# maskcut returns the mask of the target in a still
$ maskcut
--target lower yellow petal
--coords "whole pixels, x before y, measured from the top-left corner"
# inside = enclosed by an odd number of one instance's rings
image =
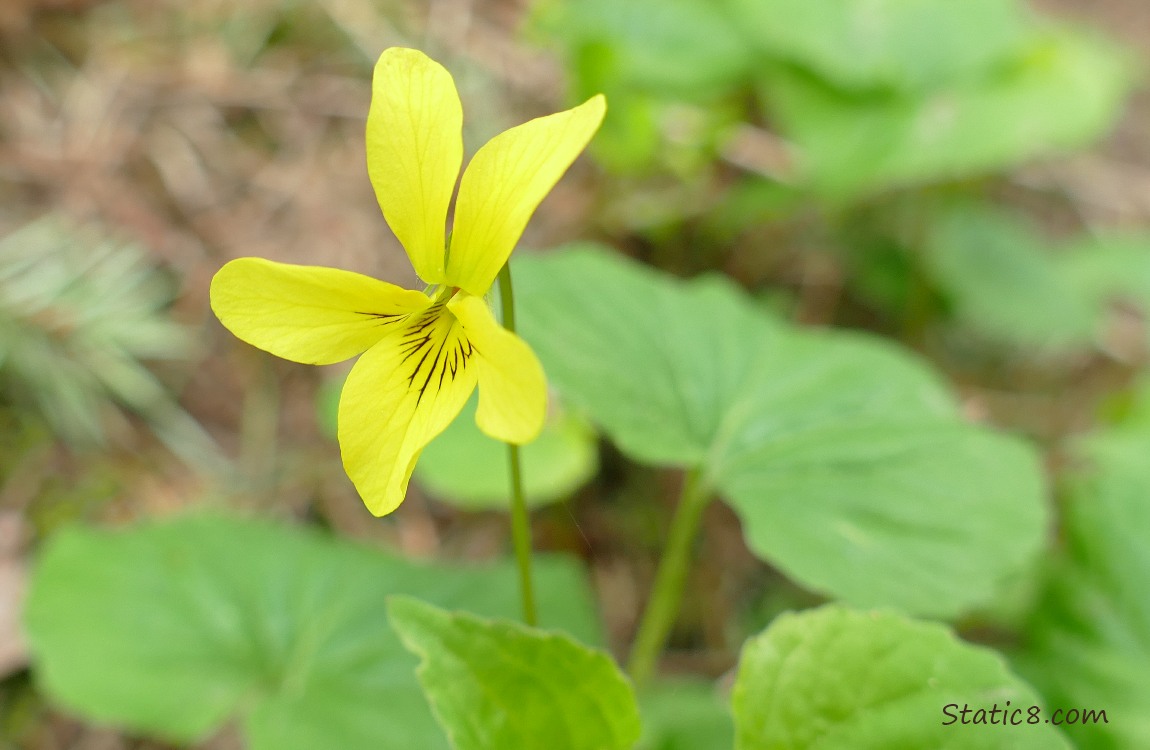
[[[383,339],[363,355],[350,372],[342,393],[338,413],[338,436],[344,466],[369,510],[378,517],[390,513],[402,503],[415,464],[424,447],[458,415],[476,386],[477,372],[474,351],[454,317],[441,302],[410,318],[402,330]]]
[[[499,325],[482,298],[460,292],[447,306],[462,325],[467,338],[476,350],[479,391],[479,403],[476,420],[481,430],[492,437],[508,443],[522,444],[533,441],[542,429],[546,412],[546,381],[543,369],[531,348],[519,337]]]
[[[223,324],[241,340],[285,359],[308,364],[329,364],[345,360],[370,348],[391,331],[402,325],[410,314],[427,308],[432,303],[426,295],[353,272],[325,267],[291,265],[258,258],[241,258],[227,263],[213,278],[210,291],[212,309]]]

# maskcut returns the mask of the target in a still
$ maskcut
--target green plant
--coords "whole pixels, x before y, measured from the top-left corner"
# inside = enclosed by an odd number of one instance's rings
[[[95,228],[82,228],[50,215],[0,239],[0,400],[19,420],[41,425],[52,434],[77,445],[98,446],[106,440],[108,419],[127,413],[141,416],[174,451],[199,465],[212,465],[220,459],[213,442],[175,400],[169,390],[144,363],[150,361],[189,358],[194,343],[188,330],[170,319],[166,312],[175,291],[169,278],[146,261],[142,248],[107,237]]]
[[[603,168],[599,222],[646,265],[601,244],[566,245],[545,256],[520,255],[500,272],[502,321],[537,352],[550,384],[551,420],[503,473],[501,444],[481,433],[485,407],[457,395],[418,441],[364,451],[370,465],[412,464],[431,435],[414,479],[450,507],[433,510],[455,520],[512,503],[516,564],[416,563],[396,555],[258,522],[199,516],[111,532],[69,529],[46,543],[34,574],[27,618],[38,678],[49,697],[83,717],[179,742],[197,742],[232,722],[250,747],[668,750],[848,748],[1126,748],[1146,745],[1146,615],[1138,597],[1150,578],[1142,547],[1150,400],[1127,384],[1141,362],[1103,362],[1116,307],[1145,313],[1149,300],[1147,241],[1073,220],[1054,233],[1012,205],[1041,198],[1008,178],[1011,169],[1091,143],[1113,122],[1131,81],[1128,61],[1113,45],[1077,28],[1054,26],[1009,0],[744,0],[541,4],[532,32],[557,43],[579,99],[605,91],[613,104],[593,152]],[[582,486],[578,501],[612,506],[613,532],[636,558],[658,560],[624,609],[639,613],[605,638],[581,565],[536,555],[531,583],[527,507],[568,500]],[[1055,384],[1076,361],[1106,371],[1111,427],[1092,429],[1093,393],[1068,395],[1078,419],[1036,444],[995,425],[1004,421],[979,381],[986,362],[1016,364],[1033,354]],[[433,163],[439,152],[419,145],[430,125],[370,164],[387,216],[405,243],[431,225],[431,242],[415,242],[415,268],[439,289],[407,293],[417,308],[489,288],[506,254],[488,256],[482,276],[449,265],[474,250],[458,232],[446,240],[465,255],[444,255],[438,208],[425,223],[392,220],[422,194],[424,172],[385,173],[412,152]],[[317,297],[322,326],[291,334],[320,350],[340,325],[413,312],[346,304],[390,299],[394,288],[346,278]],[[699,579],[717,543],[749,553],[759,602],[723,575]],[[259,296],[299,268],[246,261],[245,284]],[[727,604],[718,639],[682,615],[695,598]],[[407,397],[402,374],[353,380],[347,404],[374,403],[380,381]],[[713,662],[685,678],[665,651],[688,651],[705,636]],[[281,342],[287,307],[255,314],[269,350]],[[368,443],[396,409],[351,414]],[[415,320],[450,329],[469,312],[447,309]],[[523,405],[508,397],[486,412],[512,420]],[[680,488],[667,520],[648,500]],[[446,169],[435,194],[446,207],[457,169]],[[224,299],[229,325],[253,311]],[[376,147],[411,123],[371,131]],[[379,373],[403,361],[369,353]],[[542,388],[520,389],[537,415]],[[811,288],[828,304],[810,316]],[[306,348],[298,360],[339,359]],[[334,387],[321,411],[333,421]],[[733,679],[713,679],[738,660]]]

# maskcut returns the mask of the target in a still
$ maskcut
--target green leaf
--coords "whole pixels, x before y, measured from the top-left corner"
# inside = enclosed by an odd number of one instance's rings
[[[735,13],[745,22],[740,26],[765,54],[800,66],[844,88],[880,88],[919,89],[982,75],[1014,54],[1024,38],[1028,17],[1016,0],[965,0],[960,3],[942,0],[732,0]]]
[[[656,683],[642,692],[640,696],[641,713],[643,721],[643,735],[636,750],[730,750],[734,742],[734,730],[729,706],[714,684],[708,682],[679,680]]]
[[[687,287],[589,246],[553,254],[546,258],[519,258],[515,271],[523,280],[516,298],[523,309],[521,330],[542,358],[549,376],[574,406],[586,410],[624,451],[646,462],[687,466],[701,463],[720,428],[724,406],[733,401],[761,356],[761,349],[783,334],[781,326],[755,310],[735,294],[729,283],[715,275]]]
[[[1145,315],[1150,312],[1150,235],[1131,232],[1125,233],[1111,232],[1077,238],[1067,243],[1057,261],[1057,270],[1063,281],[1091,304],[1101,308],[1111,303],[1120,302],[1138,307]]]
[[[953,208],[936,219],[926,246],[925,262],[935,280],[950,297],[959,319],[985,335],[1007,343],[1050,350],[1064,350],[1089,344],[1101,318],[1101,307],[1066,279],[1057,262],[1033,228],[1014,217],[982,208]]]
[[[1110,427],[1110,432],[1117,433],[1127,432],[1144,435],[1150,434],[1150,377],[1145,372],[1126,390],[1113,394],[1102,410],[1106,422]]]
[[[594,71],[600,84],[631,87],[641,92],[710,100],[728,90],[745,76],[751,61],[749,48],[733,23],[708,0],[631,0],[623,4],[612,0],[582,0],[578,3],[544,2],[535,10],[534,25],[537,33],[545,37],[548,47],[558,46],[580,62],[576,72]],[[588,56],[599,58],[598,62],[588,60]]]
[[[895,606],[909,613],[950,617],[991,599],[996,586],[1024,565],[1039,549],[1046,521],[1041,468],[1033,451],[1019,441],[964,425],[849,418],[758,449],[737,472],[718,483],[744,523],[744,533],[752,552],[775,563],[807,587],[862,606]]]
[[[640,734],[639,715],[631,687],[608,654],[584,646],[564,634],[540,630],[505,620],[490,620],[459,612],[448,612],[410,597],[392,597],[389,608],[390,619],[406,647],[421,658],[418,677],[455,750],[535,750],[541,747],[557,750],[630,750]]]
[[[934,374],[913,357],[877,339],[856,334],[796,330],[768,316],[726,281],[714,276],[682,283],[601,252],[583,249],[516,261],[522,332],[539,353],[550,378],[569,403],[581,409],[629,456],[652,464],[703,468],[706,479],[740,515],[749,548],[808,587],[858,604],[896,606],[913,613],[952,616],[990,598],[995,584],[1023,565],[1041,544],[1046,516],[1042,477],[1034,453],[1022,443],[961,422],[952,400]]]
[[[1078,283],[1084,289],[1102,298],[1121,297],[1133,298],[1143,304],[1150,304],[1150,235],[1142,233],[1110,233],[1082,236],[1071,241],[1062,253],[1063,271],[1069,279]]]
[[[1033,690],[1009,671],[1001,656],[987,649],[960,642],[946,626],[909,620],[891,613],[853,611],[835,605],[803,613],[782,615],[767,631],[747,642],[742,652],[732,699],[737,735],[736,750],[887,750],[894,747],[903,750],[1071,750],[1068,742],[1040,717],[1038,724],[1003,725],[1003,710],[1009,708],[1008,718],[1028,722],[1028,708],[1039,703]],[[982,708],[983,723],[962,723],[961,709],[969,707],[968,721],[976,721]],[[998,707],[997,725],[986,723],[993,708]]]
[[[471,510],[488,509],[505,510],[509,508],[510,486],[506,445],[487,436],[474,423],[477,400],[474,396],[453,423],[425,449],[415,470],[417,481],[434,495],[458,507]],[[540,436],[521,450],[524,490],[528,505],[538,506],[564,499],[591,478],[598,469],[598,448],[595,433],[586,422],[570,413],[561,412],[551,415]]]
[[[731,95],[748,82],[752,60],[749,48],[735,26],[711,0],[585,0],[575,3],[556,0],[533,3],[533,17],[529,27],[539,45],[563,56],[577,101],[601,92],[613,103],[590,149],[597,160],[615,174],[641,175],[650,171],[673,174],[681,181],[713,166],[717,150],[744,116],[745,105]],[[625,211],[628,224],[647,224],[645,220]],[[660,204],[662,212],[681,213],[681,209],[666,207]]]
[[[779,68],[766,77],[764,99],[785,132],[802,149],[801,167],[814,188],[833,198],[845,198],[870,190],[957,178],[1010,167],[1033,158],[1082,147],[1102,135],[1114,122],[1131,81],[1123,58],[1112,46],[1088,36],[1066,32],[1045,32],[1031,41],[1027,54],[1014,65],[981,80],[963,81],[920,94],[889,93],[851,94],[801,72]]]
[[[663,146],[660,120],[665,119],[664,106],[653,98],[617,85],[597,87],[588,80],[592,76],[584,74],[582,89],[596,93],[605,92],[612,102],[621,103],[612,107],[612,116],[605,119],[590,148],[595,160],[615,175],[642,173],[657,163]],[[594,56],[590,50],[585,57]]]
[[[1078,446],[1079,455],[1089,461],[1091,468],[1077,472],[1069,483],[1064,523],[1065,549],[1050,570],[1047,589],[1026,634],[1027,648],[1018,661],[1021,670],[1042,690],[1051,705],[1107,711],[1108,723],[1078,725],[1066,728],[1073,738],[1091,750],[1118,750],[1150,746],[1150,602],[1145,594],[1150,587],[1150,502],[1150,466],[1145,459],[1150,452],[1150,430],[1145,422],[1093,436]]]
[[[251,750],[447,748],[412,673],[415,663],[387,625],[386,598],[395,593],[416,593],[445,606],[471,609],[487,615],[512,616],[519,608],[516,578],[511,566],[425,565],[302,530],[291,530],[264,523],[213,518],[189,518],[114,532],[71,529],[53,537],[37,563],[27,604],[26,625],[39,679],[50,697],[83,717],[180,742],[199,741],[231,720],[237,721]],[[536,561],[542,620],[594,643],[600,640],[587,583],[570,563],[551,559]]]

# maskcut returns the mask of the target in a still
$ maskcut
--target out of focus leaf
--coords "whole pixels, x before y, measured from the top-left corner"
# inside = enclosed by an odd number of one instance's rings
[[[389,610],[391,623],[408,649],[420,657],[419,680],[455,750],[536,750],[542,747],[570,750],[631,750],[639,734],[639,716],[632,688],[608,654],[584,646],[565,634],[536,629],[506,620],[490,620],[459,612],[451,613],[409,597],[392,598]]]
[[[1060,272],[1057,261],[1033,229],[1017,218],[984,209],[965,207],[948,211],[936,220],[925,247],[924,262],[934,279],[949,296],[958,319],[987,336],[1012,344],[1056,350],[1089,344],[1098,326],[1101,310]]]
[[[854,334],[803,332],[774,320],[718,276],[682,283],[596,250],[581,249],[517,261],[523,333],[539,353],[551,379],[568,402],[584,410],[623,451],[642,462],[702,469],[707,482],[740,514],[748,547],[808,587],[858,604],[896,606],[913,613],[953,616],[990,597],[995,584],[1025,563],[1041,544],[1046,516],[1042,475],[1033,451],[1020,442],[963,423],[937,377],[913,357],[878,340]]]
[[[847,197],[871,190],[963,177],[1016,165],[1026,160],[1083,146],[1105,133],[1116,118],[1130,82],[1124,59],[1113,47],[1097,39],[1065,31],[1049,31],[1036,36],[1016,63],[982,79],[961,81],[918,94],[893,92],[849,93],[807,73],[780,67],[767,76],[764,91],[766,105],[776,116],[785,133],[802,149],[802,169],[812,186],[831,197]]]
[[[434,495],[453,505],[466,509],[508,509],[511,495],[507,460],[507,446],[481,432],[475,422],[477,400],[474,396],[453,423],[425,449],[415,470],[416,479]],[[528,504],[538,506],[563,499],[591,478],[598,469],[598,445],[594,432],[586,422],[569,413],[552,414],[538,438],[521,449],[523,489]]]
[[[793,187],[771,180],[759,178],[747,178],[730,187],[716,206],[701,218],[708,230],[723,238],[732,238],[742,231],[790,216],[806,205],[807,196]]]
[[[1144,315],[1150,314],[1150,235],[1134,233],[1109,233],[1078,238],[1068,244],[1058,258],[1057,269],[1063,281],[1089,302],[1101,308],[1109,303],[1123,302],[1141,309]]]
[[[610,171],[619,174],[642,173],[656,163],[661,147],[660,115],[663,105],[655,99],[639,94],[632,94],[624,89],[613,95],[614,87],[602,87],[612,102],[611,115],[605,119],[599,132],[590,147],[596,159]]]
[[[853,611],[837,606],[783,616],[744,646],[732,698],[737,735],[736,750],[889,750],[1070,750],[1071,746],[1052,725],[1027,723],[1029,706],[1039,704],[1033,689],[1009,671],[1002,657],[988,649],[961,643],[946,626],[913,621],[891,613]],[[1008,705],[1019,725],[986,724],[986,714],[997,706],[999,722]],[[961,724],[959,712],[965,707],[985,710],[982,724]]]
[[[1067,246],[1062,254],[1063,273],[1084,290],[1100,298],[1121,296],[1150,301],[1150,235],[1130,233],[1126,234],[1111,233],[1077,238]]]
[[[644,690],[640,696],[641,713],[643,721],[643,735],[636,750],[730,750],[734,741],[734,730],[729,706],[713,684],[700,681],[675,680],[656,684]]]
[[[1079,445],[1080,456],[1090,464],[1070,481],[1065,517],[1065,552],[1050,569],[1047,591],[1027,631],[1027,648],[1019,659],[1020,667],[1055,707],[1106,710],[1108,722],[1066,727],[1083,749],[1114,750],[1150,746],[1150,599],[1145,595],[1150,586],[1150,495],[1150,426],[1135,419],[1129,426],[1091,437]]]
[[[1150,378],[1144,373],[1139,381],[1127,391],[1114,394],[1111,402],[1104,410],[1113,431],[1129,431],[1133,433],[1150,434]]]
[[[741,20],[740,27],[766,55],[798,65],[836,85],[851,89],[924,89],[984,75],[1013,56],[1027,32],[1027,15],[1016,0],[965,0],[959,4],[949,0],[732,0],[733,16]]]
[[[849,272],[852,291],[862,299],[880,309],[906,317],[917,305],[924,309],[934,306],[935,298],[922,283],[921,271],[916,268],[914,252],[900,239],[881,232],[873,233],[852,228],[842,247],[842,262]]]
[[[612,173],[641,174],[657,166],[678,173],[684,170],[674,162],[688,156],[695,172],[713,161],[712,146],[726,126],[739,120],[742,107],[721,107],[720,102],[749,78],[751,51],[720,6],[708,0],[632,0],[623,4],[609,0],[587,0],[575,3],[552,0],[536,4],[531,28],[538,42],[566,57],[577,97],[604,92],[612,104],[600,132],[591,146],[593,153]],[[684,103],[705,105],[688,109]]]
[[[36,565],[27,605],[26,624],[39,678],[50,697],[85,717],[182,742],[200,740],[229,721],[237,721],[251,750],[379,749],[447,748],[416,681],[413,660],[387,624],[386,597],[395,593],[417,594],[444,606],[468,609],[490,616],[513,616],[519,609],[517,580],[510,566],[424,565],[315,534],[256,522],[206,518],[192,518],[116,532],[69,530],[53,538]],[[543,622],[595,644],[600,638],[587,586],[576,569],[564,560],[542,559],[536,569]]]
[[[751,61],[748,47],[738,30],[718,4],[704,0],[633,0],[623,3],[606,0],[582,0],[578,2],[544,2],[537,7],[534,28],[554,44],[561,45],[574,58],[580,58],[581,70],[609,68],[610,80],[621,85],[661,96],[713,99],[745,76]],[[588,54],[600,56],[603,62],[599,63],[587,59]]]

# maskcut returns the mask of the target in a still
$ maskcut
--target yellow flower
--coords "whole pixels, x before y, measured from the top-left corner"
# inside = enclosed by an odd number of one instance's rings
[[[368,171],[382,212],[428,290],[413,291],[349,271],[244,258],[229,262],[216,274],[211,286],[211,304],[220,321],[240,339],[278,356],[307,364],[332,364],[363,353],[346,380],[338,411],[338,437],[345,469],[373,515],[387,515],[401,503],[419,453],[456,417],[478,384],[480,397],[476,423],[487,435],[518,445],[535,439],[545,417],[546,387],[543,370],[527,343],[498,324],[483,298],[506,262],[533,211],[591,139],[604,117],[605,101],[601,94],[573,109],[530,121],[496,136],[476,153],[461,178],[449,243],[446,228],[448,209],[462,162],[462,110],[452,78],[444,68],[414,49],[390,48],[382,54],[376,66],[366,135]]]

